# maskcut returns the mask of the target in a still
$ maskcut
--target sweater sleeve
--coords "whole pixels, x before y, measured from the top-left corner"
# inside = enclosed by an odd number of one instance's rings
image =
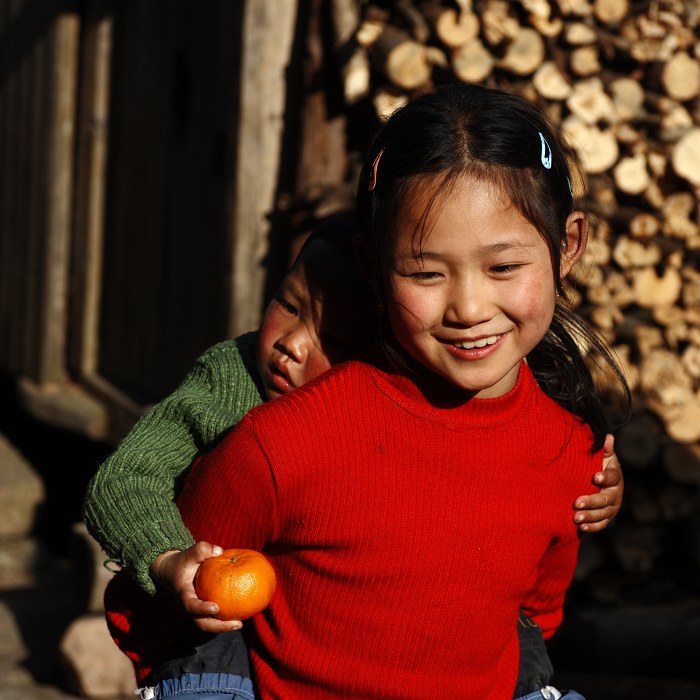
[[[125,568],[146,591],[154,593],[155,587],[148,570],[151,562],[161,553],[170,549],[184,549],[195,543],[173,501],[196,454],[209,448],[253,407],[262,402],[254,361],[254,333],[233,341],[226,341],[213,347],[203,354],[178,388],[141,418],[108,459],[101,465],[89,484],[83,506],[83,516],[90,532],[109,556]]]

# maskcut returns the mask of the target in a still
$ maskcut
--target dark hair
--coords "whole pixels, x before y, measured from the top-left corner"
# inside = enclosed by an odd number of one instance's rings
[[[393,223],[402,205],[427,178],[435,178],[434,197],[427,207],[439,206],[439,199],[462,176],[467,175],[493,183],[505,192],[526,220],[536,228],[549,247],[556,286],[562,296],[558,298],[554,318],[546,336],[528,356],[528,362],[544,391],[561,405],[587,422],[596,436],[596,447],[601,446],[609,425],[603,405],[579,345],[582,339],[598,358],[611,367],[629,405],[629,391],[623,375],[607,347],[591,326],[576,316],[566,302],[560,276],[560,254],[565,237],[567,216],[574,210],[571,167],[575,167],[575,156],[546,117],[530,102],[504,91],[477,85],[460,84],[443,86],[412,101],[395,113],[377,133],[360,176],[357,202],[362,231],[372,255],[368,272],[376,293],[382,299],[390,272]],[[386,328],[382,338],[386,353],[396,362],[404,355]]]
[[[355,265],[354,254],[354,243],[361,230],[356,211],[342,211],[323,219],[307,237],[301,247],[297,256],[297,260],[309,245],[315,242],[326,242],[334,251],[349,256],[349,265]]]

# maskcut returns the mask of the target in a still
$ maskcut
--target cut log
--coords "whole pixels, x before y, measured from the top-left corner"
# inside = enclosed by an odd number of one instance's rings
[[[681,51],[672,56],[670,60],[664,64],[661,75],[661,82],[666,92],[671,98],[681,101],[686,101],[696,98],[700,93],[700,63],[697,59],[690,56],[685,52]]]
[[[439,12],[434,21],[434,26],[435,34],[442,43],[450,49],[458,49],[479,36],[480,25],[478,17],[474,14],[470,12],[459,12],[452,8],[447,8]]]
[[[427,59],[425,46],[411,38],[408,34],[388,24],[371,50],[371,56],[374,66],[390,80],[392,84],[404,90],[414,90],[427,84],[431,76],[431,65]]]
[[[666,268],[662,275],[658,276],[654,268],[651,267],[632,271],[633,288],[635,292],[636,303],[641,307],[650,309],[656,306],[674,305],[679,299],[682,287],[682,280],[678,271],[670,267]]]
[[[508,45],[504,57],[497,63],[500,68],[519,76],[528,76],[535,72],[545,59],[545,46],[541,35],[534,29],[527,27],[521,27],[516,35]]]
[[[578,17],[588,17],[592,15],[593,9],[590,0],[556,0],[556,2],[562,15],[566,17],[567,16],[574,15]]]
[[[620,23],[628,14],[630,9],[629,0],[595,0],[593,7],[593,11],[598,21],[605,25],[611,25]]]
[[[573,73],[577,76],[582,78],[586,78],[600,73],[602,67],[599,58],[598,47],[592,46],[584,46],[575,48],[571,53],[570,60],[570,66]]]
[[[609,129],[603,130],[585,123],[579,118],[572,116],[564,120],[563,127],[569,142],[576,151],[584,173],[593,174],[604,173],[612,168],[618,159],[619,151],[618,144],[613,132]]]
[[[518,19],[512,12],[512,4],[504,0],[487,0],[487,1],[481,12],[481,18],[483,35],[487,43],[492,46],[496,46],[507,40],[512,40],[517,36],[521,29]]]
[[[531,15],[528,20],[532,26],[539,34],[548,39],[551,39],[559,36],[564,28],[564,24],[562,18],[545,18],[538,15]]]
[[[638,81],[628,78],[618,78],[609,85],[609,89],[614,105],[617,118],[622,121],[629,121],[641,117],[644,112],[644,90]]]
[[[700,187],[700,127],[694,127],[688,131],[676,144],[673,149],[671,162],[674,172],[679,176],[687,180],[695,187]]]
[[[572,89],[570,84],[554,62],[548,61],[540,66],[533,77],[533,85],[540,96],[549,100],[565,100],[570,96]]]
[[[571,96],[567,100],[567,105],[573,114],[587,124],[594,125],[604,120],[609,121],[615,112],[614,105],[610,97],[605,91],[604,86],[600,78],[595,77],[575,82]]]
[[[654,237],[659,232],[661,225],[657,217],[650,213],[646,212],[641,212],[632,218],[629,225],[629,231],[634,238],[647,239]]]
[[[660,248],[655,245],[646,243],[623,235],[618,238],[613,251],[613,259],[621,268],[626,269],[638,267],[652,267],[660,263],[662,259],[662,254]]]
[[[566,42],[572,46],[580,46],[597,43],[598,35],[595,28],[583,22],[571,22],[566,27],[564,34]]]
[[[378,116],[382,121],[388,119],[396,110],[408,103],[408,97],[403,93],[397,90],[380,89],[376,91],[373,97],[373,105]]]
[[[648,171],[646,158],[643,152],[639,154],[621,159],[615,167],[613,173],[614,180],[618,189],[626,194],[633,195],[637,195],[643,192],[649,187],[650,179]]]
[[[491,73],[494,67],[494,57],[485,47],[479,39],[474,39],[458,49],[452,56],[452,68],[456,76],[461,80],[465,82],[480,82],[486,79]]]
[[[700,441],[700,398],[693,392],[691,379],[686,372],[681,361],[676,354],[667,350],[655,350],[642,360],[640,369],[641,387],[644,392],[646,402],[650,409],[656,413],[663,422],[669,437],[684,445]]]

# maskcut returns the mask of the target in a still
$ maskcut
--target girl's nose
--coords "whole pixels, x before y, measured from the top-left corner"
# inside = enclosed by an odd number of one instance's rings
[[[451,291],[450,298],[445,310],[445,322],[450,325],[468,328],[476,326],[490,319],[492,314],[492,305],[488,299],[486,286],[473,282],[456,285]]]

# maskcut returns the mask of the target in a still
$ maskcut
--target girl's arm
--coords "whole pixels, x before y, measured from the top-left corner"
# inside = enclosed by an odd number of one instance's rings
[[[83,508],[83,515],[89,530],[110,557],[127,570],[146,591],[153,592],[156,588],[148,568],[158,555],[170,550],[186,550],[194,545],[194,540],[183,522],[174,501],[180,483],[198,452],[206,448],[252,407],[262,401],[260,393],[250,374],[252,351],[238,345],[240,339],[219,344],[202,355],[179,388],[143,416],[106,462],[101,465],[89,485]]]
[[[594,483],[600,488],[600,492],[593,494],[578,497],[575,501],[576,512],[574,518],[581,531],[593,533],[603,530],[619,512],[621,506],[624,489],[624,481],[620,463],[614,450],[614,437],[609,434],[606,438],[604,447],[602,471],[597,472],[594,476]]]

